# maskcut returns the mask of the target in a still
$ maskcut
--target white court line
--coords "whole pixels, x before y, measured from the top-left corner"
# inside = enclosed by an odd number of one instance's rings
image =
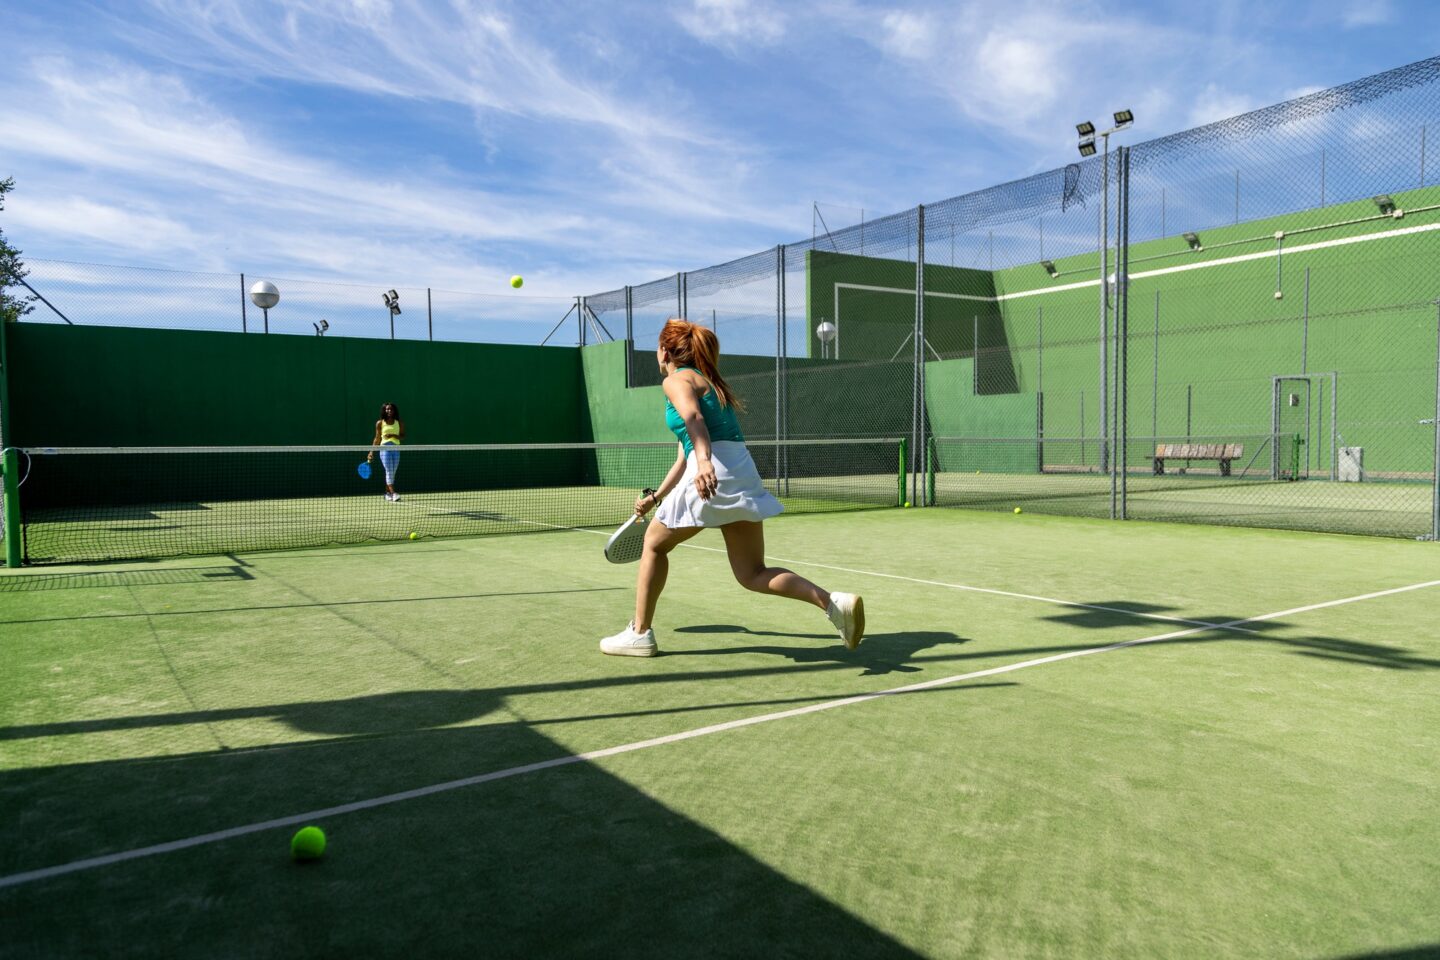
[[[0,877],[0,889],[151,856],[168,853],[279,828],[295,826],[558,767],[587,762],[733,730],[898,695],[1140,645],[1174,639],[1223,628],[1264,621],[1437,586],[1440,579],[1299,607],[1215,625],[1188,629],[1038,658],[825,702],[701,727],[683,732],[532,763],[386,795],[249,824],[163,843]]]

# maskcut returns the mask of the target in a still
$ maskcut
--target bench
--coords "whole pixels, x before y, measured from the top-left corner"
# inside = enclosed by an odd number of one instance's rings
[[[1165,460],[1183,460],[1187,462],[1194,460],[1217,460],[1220,467],[1220,476],[1231,476],[1231,462],[1243,455],[1244,448],[1242,444],[1212,444],[1171,443],[1156,445],[1153,471],[1155,475],[1163,475],[1165,471]]]

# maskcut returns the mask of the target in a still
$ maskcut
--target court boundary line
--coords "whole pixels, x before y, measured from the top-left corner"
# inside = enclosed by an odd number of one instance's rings
[[[1024,669],[1247,624],[1254,623],[1440,586],[1439,579],[1286,609],[1214,625],[1196,627],[1015,662],[968,673],[953,675],[795,708],[747,717],[620,745],[558,757],[458,779],[165,842],[0,877],[0,889],[250,835],[377,808],[540,771],[597,760],[776,721]]]

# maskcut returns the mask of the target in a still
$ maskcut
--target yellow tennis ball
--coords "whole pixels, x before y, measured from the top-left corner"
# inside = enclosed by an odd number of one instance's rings
[[[905,508],[910,508],[911,506],[911,502],[907,501],[903,503]]]
[[[524,282],[522,275],[513,275],[510,279],[510,285],[514,288],[518,289],[522,287]]]
[[[307,826],[298,831],[293,837],[291,843],[291,849],[292,857],[298,861],[305,861],[319,859],[323,854],[327,844],[326,837],[322,829],[316,826]]]
[[[412,532],[408,534],[410,540],[417,540],[420,535],[416,532]]]
[[[1014,508],[1013,512],[1016,514],[1020,514],[1022,513],[1022,509],[1018,506]]]

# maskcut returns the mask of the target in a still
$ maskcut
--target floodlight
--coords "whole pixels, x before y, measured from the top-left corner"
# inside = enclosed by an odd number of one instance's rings
[[[1398,208],[1390,195],[1381,194],[1372,198],[1382,215],[1393,215]]]
[[[818,339],[825,343],[829,343],[835,339],[839,330],[836,325],[827,320],[823,320],[816,326],[816,334]]]
[[[323,336],[324,334],[329,328],[328,320],[322,318],[322,320],[317,323],[312,324],[316,332],[316,336]]]
[[[1134,120],[1133,112],[1127,109],[1115,112],[1113,116],[1117,129],[1133,124]]]
[[[252,286],[250,293],[250,298],[253,304],[263,310],[267,310],[277,304],[280,298],[279,292],[276,286],[268,281],[259,281]]]
[[[1181,236],[1187,243],[1192,251],[1197,251],[1203,249],[1201,241],[1197,234],[1193,232],[1185,232]]]
[[[1057,270],[1055,264],[1049,260],[1042,260],[1040,264],[1050,277],[1054,278],[1057,274]]]
[[[1095,155],[1097,151],[1093,136],[1080,141],[1078,149],[1082,157],[1089,157]]]
[[[1093,138],[1096,128],[1092,121],[1086,121],[1076,125],[1077,133],[1082,139],[1088,137]]]
[[[389,310],[392,316],[398,315],[402,312],[399,304],[399,297],[396,290],[392,289],[387,293],[382,295],[382,299]]]

